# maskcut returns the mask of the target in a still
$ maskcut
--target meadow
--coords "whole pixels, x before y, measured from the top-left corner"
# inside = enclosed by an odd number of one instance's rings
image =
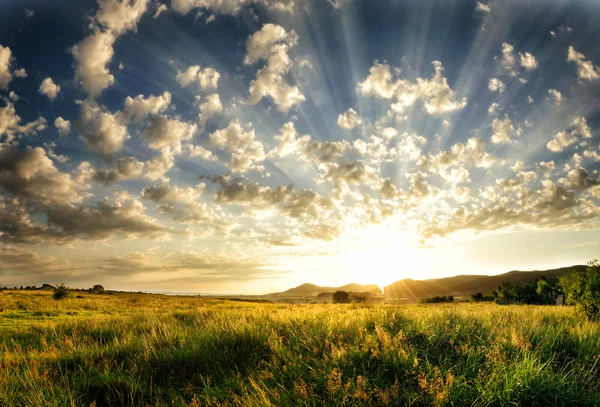
[[[405,406],[454,405],[503,406],[600,405],[600,324],[586,321],[570,307],[481,304],[363,305],[289,305],[204,298],[135,294],[97,294],[75,293],[63,300],[54,301],[49,291],[0,291],[0,406]]]

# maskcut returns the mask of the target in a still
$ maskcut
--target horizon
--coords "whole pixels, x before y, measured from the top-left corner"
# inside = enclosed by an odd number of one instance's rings
[[[117,291],[260,295],[283,291],[310,281],[319,286],[340,287],[351,281],[383,287],[402,279],[426,280],[465,275],[495,275],[517,270],[546,270],[588,263],[600,250],[600,47],[600,2],[585,0],[543,0],[538,2],[471,0],[232,0],[224,2],[209,0],[93,0],[71,1],[9,0],[0,5],[0,286],[55,284],[90,287],[96,283]]]
[[[218,297],[222,296],[225,297],[262,297],[270,295],[278,294],[307,285],[323,288],[334,288],[338,289],[352,285],[357,285],[362,287],[372,285],[377,286],[385,296],[385,288],[405,280],[420,281],[426,281],[458,277],[468,276],[463,274],[454,275],[432,279],[412,279],[408,278],[396,280],[385,286],[383,286],[373,283],[369,283],[361,284],[353,282],[345,283],[338,286],[325,286],[309,282],[305,282],[297,286],[287,288],[280,292],[268,292],[252,294],[216,292],[218,293],[208,293],[189,291],[163,291],[141,290],[137,291],[129,290],[120,290],[109,287],[103,287],[110,291],[131,293],[154,294],[181,296]],[[512,273],[535,273],[533,272],[556,270],[554,269],[546,270],[512,270],[496,274],[471,274],[470,276],[487,277],[499,276]],[[18,285],[10,287],[0,285],[0,289],[14,289],[19,287],[37,289],[41,288],[49,283],[41,283],[28,286]],[[555,269],[565,269],[583,266],[582,264],[576,264],[569,266],[558,267]],[[91,288],[81,287],[69,287],[69,289],[84,291]]]

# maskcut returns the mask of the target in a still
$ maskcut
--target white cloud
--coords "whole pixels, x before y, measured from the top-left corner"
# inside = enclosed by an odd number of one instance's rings
[[[506,87],[504,83],[497,78],[492,78],[489,82],[488,87],[490,91],[502,93],[505,91]]]
[[[487,13],[491,12],[491,7],[489,4],[485,4],[481,2],[478,1],[476,5],[475,11],[482,12],[487,12]]]
[[[516,62],[514,52],[514,47],[508,43],[502,43],[502,64],[505,70],[508,71],[511,76],[516,76],[517,72],[515,66]]]
[[[170,171],[174,167],[175,159],[173,153],[166,151],[157,156],[145,162],[145,171],[143,176],[147,179],[153,181],[160,180],[163,182],[168,182],[169,178],[166,177],[166,173]]]
[[[15,71],[14,72],[14,76],[18,78],[25,78],[27,77],[27,73],[25,69],[23,68],[22,68]]]
[[[22,125],[21,122],[21,118],[17,114],[13,103],[8,100],[6,106],[0,109],[0,138],[4,136],[6,137],[5,141],[8,142],[12,141],[16,137],[20,135],[31,135],[46,129],[46,118],[40,117],[35,121]]]
[[[9,97],[13,102],[17,102],[20,98],[14,91],[10,91],[9,96]]]
[[[55,121],[54,124],[57,129],[58,129],[59,133],[60,136],[64,136],[70,133],[71,131],[71,122],[68,120],[63,119],[62,117],[58,117]]]
[[[497,118],[493,120],[492,125],[493,134],[491,138],[492,143],[497,144],[507,144],[515,142],[510,137],[515,134],[515,130],[511,121],[507,116],[502,120]]]
[[[362,120],[358,114],[354,109],[351,108],[338,116],[337,124],[341,127],[345,129],[352,129],[362,123]]]
[[[555,89],[549,89],[548,92],[557,105],[561,105],[560,104],[562,100],[562,93]]]
[[[112,114],[94,102],[89,100],[81,102],[81,109],[80,116],[76,123],[76,128],[81,138],[85,143],[87,148],[98,152],[102,154],[109,154],[121,151],[123,144],[129,137],[127,128],[121,120],[120,113]]]
[[[237,14],[244,5],[254,1],[252,0],[171,0],[171,7],[177,12],[181,14],[186,14],[193,9],[198,8],[205,9],[218,14],[224,14],[233,15]]]
[[[575,62],[578,68],[577,74],[579,79],[584,79],[589,81],[596,80],[600,79],[600,68],[596,66],[589,60],[585,60],[585,56],[581,53],[577,52],[571,45],[568,49],[568,55],[567,62]]]
[[[191,66],[183,72],[178,72],[177,76],[177,80],[182,88],[186,87],[195,82],[197,82],[200,90],[215,89],[217,88],[220,75],[214,68],[208,67],[203,69],[197,65],[195,66]]]
[[[39,92],[47,97],[52,100],[56,99],[57,96],[61,89],[61,87],[53,82],[52,78],[48,77],[48,78],[44,79],[41,84],[39,88]]]
[[[538,65],[538,63],[535,57],[531,54],[527,52],[524,53],[526,54],[519,53],[520,65],[524,68],[529,71],[536,69]]]
[[[571,123],[570,130],[565,130],[557,133],[551,141],[547,143],[547,148],[551,151],[556,152],[560,152],[578,141],[578,136],[588,139],[592,137],[592,133],[587,121],[584,117],[575,117]]]
[[[91,26],[93,33],[71,48],[71,52],[76,62],[76,78],[80,83],[84,90],[94,97],[98,95],[105,89],[114,83],[114,77],[106,67],[111,60],[114,54],[113,44],[120,35],[129,30],[135,31],[138,21],[146,11],[149,0],[131,0],[127,1],[113,0],[99,0],[99,8]],[[104,26],[106,30],[99,28]]]
[[[488,108],[488,114],[493,115],[495,115],[499,106],[499,104],[494,102]]]
[[[259,165],[265,158],[264,148],[261,142],[256,139],[254,130],[245,130],[238,120],[232,122],[225,128],[217,130],[210,135],[211,142],[216,146],[226,151],[231,152],[231,161],[226,165],[235,173],[242,173],[251,169],[262,170],[262,166]]]
[[[211,151],[208,150],[201,146],[195,145],[191,145],[191,143],[188,147],[189,156],[192,157],[199,157],[205,160],[210,161],[216,161],[217,157],[213,155]]]
[[[148,125],[143,135],[147,142],[149,147],[155,150],[163,152],[165,154],[171,152],[177,154],[182,154],[182,142],[191,140],[198,127],[194,124],[190,124],[178,120],[170,119],[162,115],[148,118]]]
[[[249,90],[250,94],[250,103],[254,104],[259,102],[263,97],[270,96],[281,112],[286,112],[296,104],[305,100],[304,96],[297,86],[288,84],[284,77],[292,67],[293,63],[288,54],[289,49],[297,45],[298,37],[293,30],[288,33],[283,27],[273,24],[265,24],[260,30],[249,37],[246,43],[247,53],[244,60],[244,64],[254,64],[262,60],[266,60],[266,65],[257,72],[255,79],[251,81]]]
[[[207,121],[217,113],[221,112],[223,110],[223,106],[220,100],[219,94],[215,94],[210,95],[205,98],[200,99],[201,101],[199,105],[198,105],[200,113],[200,123],[202,128],[206,125]]]
[[[463,109],[467,103],[466,97],[456,101],[455,93],[448,84],[443,74],[444,69],[440,61],[433,61],[434,73],[430,79],[417,78],[416,83],[398,78],[394,83],[389,64],[376,62],[370,69],[369,76],[362,82],[358,83],[358,89],[364,95],[372,95],[384,99],[396,98],[396,103],[392,103],[390,114],[402,114],[409,107],[415,104],[417,100],[422,100],[425,111],[430,114],[437,114],[448,113]]]
[[[155,14],[154,12],[153,18],[157,18],[163,13],[168,11],[168,9],[166,5],[164,4],[160,4],[156,9]]]
[[[161,96],[150,96],[145,99],[143,95],[139,95],[134,98],[128,97],[126,98],[124,103],[125,107],[123,113],[126,121],[132,120],[137,123],[141,122],[147,115],[156,115],[166,110],[169,106],[171,102],[171,94],[166,90]]]
[[[137,23],[140,19],[142,15],[146,12],[149,0],[99,0],[99,8],[96,17],[96,21],[100,24],[104,26],[112,32],[118,35],[126,31],[131,30],[135,31]]]
[[[103,169],[95,173],[93,179],[108,185],[123,180],[141,177],[144,167],[144,163],[138,160],[134,157],[129,158],[125,157],[118,160],[114,168]]]
[[[98,31],[93,34],[85,38],[79,43],[73,47],[71,51],[77,63],[76,72],[76,78],[80,83],[84,90],[93,96],[97,96],[105,89],[114,83],[114,77],[108,70],[107,65],[111,60],[114,54],[113,46],[116,38],[111,32],[102,32]]]
[[[10,68],[12,61],[12,53],[10,48],[0,45],[0,89],[8,89],[8,86],[12,80],[12,74]]]

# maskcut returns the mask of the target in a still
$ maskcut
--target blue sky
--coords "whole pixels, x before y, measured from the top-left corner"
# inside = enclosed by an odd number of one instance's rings
[[[402,278],[436,278],[462,273],[494,274],[512,269],[550,268],[585,262],[595,257],[600,241],[598,230],[600,94],[600,5],[593,1],[548,1],[176,0],[163,2],[146,0],[3,1],[0,12],[0,285],[64,282],[77,287],[99,283],[114,289],[262,294],[305,282],[334,285],[352,282],[387,284]]]

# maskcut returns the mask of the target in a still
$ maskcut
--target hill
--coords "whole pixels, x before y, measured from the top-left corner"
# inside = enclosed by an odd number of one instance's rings
[[[279,293],[273,293],[264,295],[268,297],[315,297],[321,293],[332,293],[339,290],[358,293],[371,292],[377,295],[382,295],[381,288],[375,284],[362,285],[353,283],[338,287],[319,286],[314,284],[306,283]]]
[[[483,275],[461,275],[447,278],[423,280],[403,279],[384,287],[384,291],[386,299],[417,299],[438,296],[450,295],[457,296],[468,296],[474,293],[481,292],[488,295],[502,283],[508,281],[515,285],[523,285],[532,280],[543,277],[550,278],[559,277],[568,274],[569,270],[580,269],[584,269],[583,264],[574,266],[547,270],[523,271],[511,271],[503,274],[491,276]]]

